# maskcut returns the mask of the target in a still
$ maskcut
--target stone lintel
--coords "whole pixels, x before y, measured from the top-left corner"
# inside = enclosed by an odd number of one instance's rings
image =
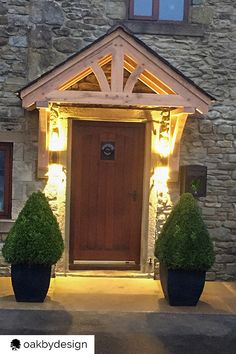
[[[122,23],[130,30],[135,34],[157,34],[164,35],[185,36],[200,37],[204,36],[206,26],[202,25],[186,23],[180,23],[182,24],[174,23],[163,23],[155,21],[149,21],[131,20],[127,20]]]

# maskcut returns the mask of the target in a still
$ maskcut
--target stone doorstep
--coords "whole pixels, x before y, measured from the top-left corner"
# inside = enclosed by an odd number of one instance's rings
[[[102,278],[139,278],[154,279],[154,273],[144,273],[132,271],[119,271],[113,270],[115,271],[109,270],[104,270],[106,271],[100,270],[86,270],[84,271],[70,271],[65,273],[61,272],[56,272],[55,276],[58,277],[81,277]]]

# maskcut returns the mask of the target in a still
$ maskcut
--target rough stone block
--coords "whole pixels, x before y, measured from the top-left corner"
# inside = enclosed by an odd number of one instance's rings
[[[231,88],[230,91],[231,98],[234,100],[236,100],[236,88],[234,87],[235,88]]]
[[[235,261],[235,257],[234,255],[220,254],[222,255],[217,254],[215,258],[216,262],[222,263],[229,262],[233,262]]]
[[[212,120],[219,119],[221,117],[221,113],[218,111],[214,110],[210,110],[208,114],[208,118]]]
[[[8,10],[6,6],[3,6],[3,4],[0,4],[0,14],[2,15],[6,15],[8,12]]]
[[[192,7],[191,14],[191,19],[192,23],[202,24],[209,25],[211,22],[213,18],[214,14],[214,9],[210,7],[202,6],[200,7]]]
[[[0,47],[1,47],[5,46],[8,42],[8,38],[2,37],[0,37]]]
[[[217,242],[215,243],[218,248],[224,249],[224,254],[226,249],[227,251],[227,248],[232,247],[235,245],[235,242],[231,242],[230,241],[226,242]]]
[[[31,11],[31,21],[34,23],[45,23],[51,25],[62,25],[64,21],[64,16],[63,11],[60,6],[56,3],[52,1],[45,0],[41,1],[33,0],[33,5]]]
[[[9,234],[2,234],[2,242],[4,243],[5,242],[8,235]]]
[[[209,230],[211,236],[213,240],[218,241],[222,241],[226,242],[227,241],[231,241],[231,237],[229,229],[228,229],[224,227],[220,227],[215,229]]]
[[[200,132],[203,133],[211,133],[212,131],[212,122],[208,121],[201,121],[199,127]]]
[[[236,188],[231,188],[233,189],[229,190],[228,195],[231,196],[236,196]]]
[[[224,224],[225,227],[228,228],[235,228],[236,230],[236,221],[227,220]]]
[[[227,134],[226,136],[225,134],[225,139],[231,142],[232,142],[236,139],[234,139],[234,135],[232,134]]]
[[[220,203],[212,203],[206,202],[205,205],[206,207],[211,208],[219,208],[223,205]]]
[[[236,170],[236,164],[234,163],[219,163],[218,165],[218,169],[227,170]]]
[[[211,216],[215,215],[215,208],[204,208],[206,207],[202,208],[202,214],[205,216]]]
[[[41,25],[37,25],[36,27],[32,29],[30,36],[30,44],[32,48],[49,48],[51,45],[51,40],[52,36],[49,28],[47,27],[49,26]]]
[[[217,155],[221,153],[221,148],[219,147],[211,147],[207,149],[208,154],[217,154]]]
[[[9,40],[9,44],[14,47],[21,47],[26,48],[28,44],[27,37],[25,36],[11,36]]]
[[[206,280],[208,281],[212,281],[216,280],[216,273],[214,272],[207,272],[206,275]]]
[[[57,3],[50,1],[42,1],[37,3],[41,3],[42,8],[43,12],[44,20],[45,18],[45,23],[51,25],[62,25],[64,21],[64,16],[63,12],[61,8]]]
[[[61,38],[53,41],[53,44],[54,48],[60,52],[64,53],[68,53],[68,54],[76,52],[80,50],[83,46],[83,39],[79,38]]]
[[[208,195],[205,199],[205,201],[209,202],[216,203],[218,199],[217,196],[213,195]]]
[[[226,272],[229,274],[236,275],[236,263],[230,263],[226,265]]]
[[[8,19],[6,15],[0,15],[0,25],[7,25],[8,23]]]
[[[229,157],[229,162],[233,162],[236,163],[236,154],[230,154]]]
[[[231,141],[227,141],[223,140],[224,141],[217,141],[216,145],[217,147],[228,148],[232,147],[232,143]]]
[[[17,181],[17,183],[13,183],[12,190],[12,198],[15,200],[26,200],[26,189],[25,182],[21,182]]]
[[[219,128],[217,129],[218,133],[223,134],[228,134],[232,133],[233,129],[233,127],[229,125],[223,124],[217,127]]]
[[[32,163],[28,163],[20,161],[15,161],[14,165],[13,166],[13,177],[15,181],[23,181],[27,182],[28,181],[32,181],[33,175],[33,168]]]
[[[127,7],[126,3],[122,1],[123,2],[116,2],[108,1],[107,4],[107,8],[106,10],[107,16],[111,18],[112,19],[125,19],[126,17],[127,11]]]
[[[23,159],[23,148],[24,144],[22,143],[14,143],[13,154],[13,160],[15,161],[19,160],[22,161]]]
[[[236,170],[232,172],[232,179],[236,180]]]

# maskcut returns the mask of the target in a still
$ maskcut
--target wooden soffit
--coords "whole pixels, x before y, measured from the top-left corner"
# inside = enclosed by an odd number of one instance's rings
[[[28,110],[38,107],[45,107],[50,103],[54,103],[109,106],[113,105],[125,107],[129,106],[142,107],[188,107],[206,114],[213,98],[171,65],[164,59],[154,52],[141,41],[129,33],[122,27],[117,27],[113,31],[99,39],[55,68],[28,85],[19,92],[23,107]],[[89,89],[88,81],[91,85]]]

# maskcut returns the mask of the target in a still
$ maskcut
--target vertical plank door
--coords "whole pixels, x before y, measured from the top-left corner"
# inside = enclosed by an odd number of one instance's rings
[[[74,265],[78,261],[93,261],[134,262],[139,266],[140,260],[141,226],[143,178],[144,146],[144,136],[145,128],[144,124],[134,123],[117,123],[73,121],[72,130],[72,154],[71,177],[71,199],[70,234],[70,264]]]

